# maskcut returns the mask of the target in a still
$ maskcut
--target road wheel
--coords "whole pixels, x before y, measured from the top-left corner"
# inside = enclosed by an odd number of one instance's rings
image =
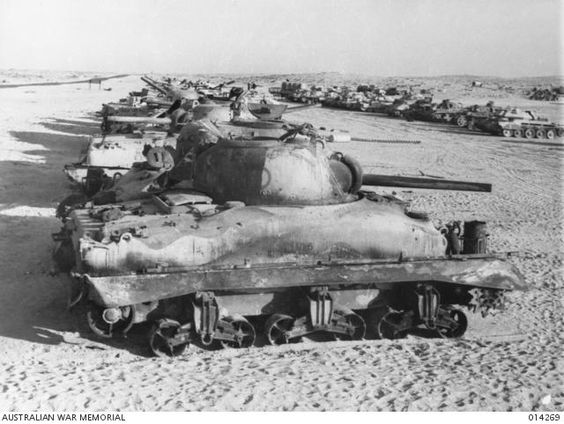
[[[523,131],[519,129],[517,129],[513,131],[513,135],[515,138],[519,138],[523,137]]]
[[[377,325],[377,330],[378,336],[382,339],[400,339],[406,337],[408,329],[406,323],[405,314],[402,312],[390,311],[383,316]]]
[[[174,357],[182,355],[190,344],[181,340],[177,340],[177,334],[181,326],[177,321],[166,319],[160,319],[153,325],[149,332],[149,346],[153,355],[161,357]]]
[[[466,127],[468,123],[466,117],[462,115],[463,116],[459,116],[457,120],[457,125],[460,127]]]
[[[525,138],[530,139],[534,138],[535,134],[535,131],[531,128],[527,128],[524,133],[525,137]]]
[[[503,129],[502,131],[502,135],[505,137],[511,137],[512,133],[513,132],[509,129]]]
[[[465,315],[462,311],[457,309],[449,310],[446,314],[444,312],[440,319],[440,325],[437,326],[437,330],[440,336],[444,338],[458,338],[462,336],[465,332],[467,328],[468,323],[467,319]]]
[[[546,133],[545,130],[541,129],[538,129],[536,132],[536,138],[541,139],[545,138],[546,137]]]
[[[547,139],[551,139],[551,140],[555,138],[555,131],[552,129],[550,129],[546,131],[546,137]]]
[[[290,332],[294,325],[295,320],[291,316],[279,314],[274,314],[265,322],[265,332],[267,337],[267,341],[272,345],[280,345],[289,343],[290,339]]]
[[[227,341],[223,340],[220,342],[223,348],[246,348],[253,345],[256,337],[255,330],[251,324],[244,317],[233,317],[229,316],[224,318],[220,321],[222,325],[230,326],[229,331],[234,338],[234,340]]]
[[[134,322],[135,311],[133,306],[126,306],[118,308],[106,308],[90,301],[87,306],[86,317],[88,325],[93,332],[97,335],[104,338],[110,338],[117,334],[125,334],[132,326]]]

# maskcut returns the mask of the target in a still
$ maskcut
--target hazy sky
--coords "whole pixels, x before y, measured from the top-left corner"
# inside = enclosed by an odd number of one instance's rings
[[[335,71],[385,76],[468,74],[507,76],[533,76],[562,74],[563,41],[562,18],[564,0],[215,0],[0,0],[0,68],[44,69],[123,72],[232,73],[281,73]]]

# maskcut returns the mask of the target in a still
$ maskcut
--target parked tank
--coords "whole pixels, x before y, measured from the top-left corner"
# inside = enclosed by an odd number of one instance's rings
[[[494,130],[498,117],[504,113],[508,109],[500,108],[495,108],[490,112],[486,112],[484,113],[480,112],[472,115],[467,125],[468,129],[472,130],[476,130],[484,132],[490,132]]]
[[[489,101],[486,105],[475,105],[465,108],[458,114],[456,118],[456,122],[459,127],[466,127],[470,129],[477,129],[479,126],[479,121],[488,120],[492,118],[497,114],[501,112],[503,109],[499,107],[495,107],[493,101]]]
[[[71,182],[80,186],[87,195],[92,195],[99,191],[103,186],[109,186],[118,180],[131,169],[134,163],[146,161],[145,154],[149,148],[160,147],[176,147],[176,137],[170,136],[163,132],[149,132],[145,133],[137,132],[132,134],[95,136],[90,138],[87,147],[80,152],[79,159],[76,163],[65,165],[64,171]]]
[[[183,103],[179,101],[166,110],[158,115],[160,117],[128,115],[123,111],[115,115],[103,114],[102,127],[103,135],[91,137],[87,146],[80,152],[78,161],[74,163],[65,165],[64,172],[72,182],[78,184],[85,193],[89,196],[93,195],[101,189],[110,187],[133,167],[134,163],[147,161],[145,155],[148,149],[159,146],[173,149],[176,143],[175,135],[188,120],[192,114],[192,109],[198,102]]]
[[[402,114],[408,121],[412,121],[416,120],[421,121],[434,121],[435,119],[436,103],[435,105],[429,97],[425,99],[417,100],[408,107]]]
[[[150,98],[148,89],[144,89],[140,92],[131,92],[127,98],[122,99],[116,103],[109,103],[103,104],[102,109],[98,114],[102,117],[102,122],[101,126],[103,134],[118,133],[130,133],[136,130],[144,129],[149,126],[158,127],[169,126],[170,122],[170,113],[173,102],[164,98]]]
[[[418,100],[412,99],[408,99],[403,97],[393,101],[391,105],[387,108],[385,112],[388,116],[393,117],[402,117],[407,110],[409,110],[410,106]]]
[[[371,101],[369,105],[366,109],[367,112],[378,113],[386,113],[390,110],[394,103],[397,99],[393,97],[381,95]]]
[[[520,273],[501,256],[488,254],[486,224],[474,221],[436,228],[425,214],[411,211],[408,204],[395,197],[361,190],[361,186],[398,186],[489,191],[491,185],[440,180],[364,175],[356,159],[329,150],[299,127],[279,138],[220,138],[217,143],[195,153],[192,190],[165,192],[146,200],[74,209],[55,238],[59,244],[55,257],[60,269],[71,273],[76,290],[86,304],[86,319],[93,332],[105,338],[124,333],[137,323],[152,321],[148,336],[150,350],[157,355],[180,355],[190,344],[230,347],[248,347],[257,343],[257,337],[275,345],[299,341],[302,337],[322,333],[339,339],[356,340],[366,337],[400,338],[412,331],[424,331],[443,337],[460,337],[468,327],[462,307],[486,311],[500,305],[504,291],[525,289]]]
[[[548,119],[539,117],[536,112],[528,110],[522,111],[515,109],[509,111],[505,111],[492,120],[492,125],[488,128],[489,132],[495,135],[500,135],[507,137],[548,139],[552,139],[564,136],[564,126],[554,123],[548,121]]]
[[[436,108],[432,117],[432,120],[437,122],[452,123],[456,122],[458,115],[462,112],[463,108],[462,104],[457,102],[453,102],[450,100],[443,100]]]

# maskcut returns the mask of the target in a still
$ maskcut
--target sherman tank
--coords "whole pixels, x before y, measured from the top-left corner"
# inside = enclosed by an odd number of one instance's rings
[[[488,184],[431,179],[418,179],[365,174],[355,158],[327,149],[322,141],[297,127],[280,137],[224,137],[194,153],[191,189],[165,191],[146,199],[74,209],[66,218],[61,231],[53,236],[59,245],[54,256],[60,270],[71,274],[75,296],[71,303],[85,302],[85,318],[92,331],[102,338],[125,334],[136,324],[151,322],[147,343],[154,355],[171,356],[181,355],[188,346],[244,348],[263,343],[278,345],[320,335],[343,340],[359,340],[366,337],[401,338],[412,332],[424,332],[441,337],[461,337],[468,326],[463,308],[485,312],[502,305],[504,291],[525,289],[521,274],[502,256],[487,254],[487,230],[483,221],[456,222],[437,228],[425,214],[412,211],[409,204],[396,197],[362,189],[372,186],[386,186],[483,191],[492,190]]]
[[[87,147],[81,151],[77,162],[65,165],[64,171],[71,182],[80,186],[87,195],[93,195],[105,186],[110,186],[117,181],[133,167],[134,163],[146,161],[144,153],[148,148],[171,146],[176,146],[176,138],[168,135],[164,132],[156,132],[137,132],[129,134],[107,136],[107,135],[91,137]]]

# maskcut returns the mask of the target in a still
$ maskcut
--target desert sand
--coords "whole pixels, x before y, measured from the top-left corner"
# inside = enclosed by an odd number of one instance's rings
[[[437,175],[452,179],[491,182],[494,188],[491,194],[410,190],[396,190],[399,196],[413,202],[414,209],[428,212],[434,220],[479,219],[489,221],[490,250],[519,252],[510,259],[524,275],[530,291],[510,293],[506,311],[485,319],[470,315],[470,330],[459,340],[425,339],[413,337],[398,341],[328,342],[210,352],[191,347],[183,357],[172,359],[150,358],[141,331],[134,331],[128,340],[97,340],[76,315],[66,310],[67,294],[66,276],[52,274],[50,235],[61,226],[55,216],[55,206],[72,190],[61,169],[65,163],[74,162],[89,135],[100,131],[93,114],[103,102],[114,101],[143,85],[137,76],[103,82],[111,91],[80,85],[8,88],[0,91],[0,410],[6,411],[84,410],[89,411],[283,410],[350,411],[497,411],[562,410],[564,401],[563,226],[562,188],[564,141],[503,139],[437,124],[411,122],[365,113],[320,109],[306,110],[292,114],[289,119],[349,132],[356,137],[422,140],[418,145],[380,144],[365,142],[332,143],[331,148],[359,157],[366,172],[408,176]],[[442,88],[437,97],[449,98],[469,104],[493,99],[498,103],[533,108],[562,122],[563,105],[527,100],[517,93],[489,87],[468,91],[472,77],[455,79],[445,84],[444,79],[425,80]],[[34,79],[25,74],[1,77],[9,83]]]

